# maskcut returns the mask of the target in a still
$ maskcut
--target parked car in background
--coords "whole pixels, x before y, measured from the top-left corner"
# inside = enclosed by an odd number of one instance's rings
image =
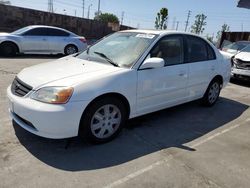
[[[230,58],[236,54],[244,48],[250,44],[250,41],[239,41],[228,44],[230,42],[228,41],[227,40],[227,45],[223,46],[222,49],[223,52],[227,52],[223,54],[226,55]]]
[[[38,25],[34,25],[32,26],[28,26],[20,29],[11,33],[0,33],[0,53],[5,56],[12,56],[19,53],[30,54],[63,54],[67,55],[76,53],[77,52],[85,50],[87,47],[87,43],[85,38],[77,35],[69,31],[57,27]]]
[[[136,30],[129,30],[115,33],[99,41],[81,53],[65,57],[56,61],[38,65],[23,69],[16,77],[7,90],[10,113],[15,122],[28,131],[37,135],[50,138],[67,138],[79,135],[96,143],[106,142],[118,135],[128,118],[132,118],[201,98],[204,105],[211,106],[215,104],[222,88],[229,82],[231,69],[230,62],[225,60],[216,47],[202,37],[182,32],[170,31]]]
[[[232,57],[232,68],[231,73],[232,71],[232,77],[234,78],[241,79],[245,79],[250,80],[250,43],[248,46],[243,49],[238,53],[236,55]]]

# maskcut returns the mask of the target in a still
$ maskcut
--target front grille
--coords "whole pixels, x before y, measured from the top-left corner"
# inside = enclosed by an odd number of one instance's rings
[[[245,69],[250,70],[250,62],[239,60],[241,59],[236,59],[236,60],[235,64],[236,68],[241,69]]]
[[[19,79],[16,76],[14,80],[15,81],[13,81],[11,86],[11,90],[14,95],[22,97],[24,96],[32,90],[32,87],[23,82]]]

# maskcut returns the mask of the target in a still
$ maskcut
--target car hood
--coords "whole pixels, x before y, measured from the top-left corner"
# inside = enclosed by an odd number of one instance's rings
[[[109,74],[120,69],[116,67],[96,62],[83,60],[78,58],[72,57],[67,57],[58,60],[29,67],[22,70],[17,76],[18,78],[35,89],[49,83],[60,80],[67,80],[66,78],[82,75],[89,79],[89,77],[99,76],[103,74]],[[64,86],[68,86],[66,81]]]
[[[250,62],[250,53],[248,52],[242,52],[238,53],[235,57],[237,59],[241,59],[239,60]]]
[[[220,50],[221,55],[222,54],[225,59],[231,59],[233,56],[233,54]]]

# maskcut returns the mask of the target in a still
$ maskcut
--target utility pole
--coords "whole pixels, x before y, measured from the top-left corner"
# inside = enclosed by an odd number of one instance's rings
[[[185,33],[186,31],[189,23],[189,19],[191,15],[191,11],[189,10],[188,12],[187,19],[185,27]]]
[[[84,12],[85,4],[85,0],[82,0],[82,18],[84,18]]]
[[[99,18],[100,14],[100,0],[98,0],[98,11],[97,15]]]
[[[53,9],[53,0],[48,0],[48,12],[53,13],[54,12]]]
[[[174,17],[173,20],[172,30],[174,30],[176,21],[176,17]]]
[[[179,22],[178,20],[176,26],[176,32],[178,30]]]
[[[87,18],[89,19],[90,15],[90,9],[92,5],[91,3],[88,7],[88,14]]]
[[[122,11],[120,24],[121,26],[123,23],[123,21],[125,12],[123,11]]]

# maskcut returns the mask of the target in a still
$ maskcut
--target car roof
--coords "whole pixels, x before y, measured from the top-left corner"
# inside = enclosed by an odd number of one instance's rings
[[[53,26],[41,25],[31,25],[26,27],[33,28],[43,28],[41,27],[45,28],[44,27],[48,28],[57,29],[70,33],[74,35],[76,35],[76,34],[72,32],[62,28]]]
[[[186,32],[173,30],[153,30],[147,29],[143,30],[139,29],[134,29],[130,30],[124,30],[119,32],[131,32],[140,33],[151,34],[160,35],[175,34],[185,34],[194,36],[198,36],[198,35]]]

